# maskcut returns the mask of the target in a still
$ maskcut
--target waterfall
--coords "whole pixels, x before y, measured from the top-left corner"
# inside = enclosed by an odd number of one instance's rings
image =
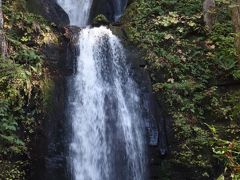
[[[124,10],[125,10],[126,6],[127,6],[127,2],[129,1],[126,0],[113,0],[113,5],[115,10],[115,14],[114,17],[115,21],[118,21],[122,15]]]
[[[58,4],[63,8],[68,15],[70,20],[70,24],[76,26],[83,27],[87,25],[89,17],[91,7],[93,0],[57,0]]]
[[[69,148],[70,163],[73,180],[146,180],[146,158],[144,125],[140,103],[139,92],[137,85],[132,78],[128,63],[126,58],[125,51],[119,39],[108,29],[104,26],[97,28],[93,28],[87,27],[80,32],[78,44],[77,45],[80,53],[77,59],[76,67],[77,71],[73,76],[70,85],[69,103],[70,119],[72,126],[72,139]],[[92,3],[88,0],[58,0],[59,5],[69,14],[71,24],[83,27],[87,25],[88,14]],[[84,12],[79,12],[80,8]]]
[[[120,43],[117,37],[112,34],[111,31],[103,27],[98,28],[88,29],[82,30],[79,43],[80,55],[78,58],[77,73],[73,80],[74,84],[74,94],[70,101],[74,135],[71,145],[71,156],[73,164],[73,171],[76,179],[83,180],[110,180],[114,179],[139,180],[143,179],[144,165],[144,146],[140,111],[138,93],[136,86],[130,77],[127,66],[123,48]]]

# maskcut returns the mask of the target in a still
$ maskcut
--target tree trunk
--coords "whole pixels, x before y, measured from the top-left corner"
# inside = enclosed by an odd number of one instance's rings
[[[240,0],[236,0],[230,7],[231,12],[232,20],[234,31],[236,33],[235,38],[235,43],[237,56],[239,64],[240,64]]]
[[[215,22],[215,9],[216,5],[215,4],[215,0],[204,0],[203,5],[204,23],[205,22],[207,28],[211,33],[212,29],[212,28]]]
[[[6,55],[6,42],[5,35],[3,29],[3,20],[2,5],[2,0],[0,0],[0,57],[2,57],[4,59]]]

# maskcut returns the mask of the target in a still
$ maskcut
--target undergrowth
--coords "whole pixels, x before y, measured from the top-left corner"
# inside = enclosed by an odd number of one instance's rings
[[[240,70],[236,55],[234,43],[234,35],[228,8],[229,2],[225,1],[217,1],[216,14],[216,20],[211,32],[208,31],[203,22],[202,1],[188,0],[161,0],[157,1],[151,0],[136,0],[129,7],[126,14],[123,18],[124,29],[128,37],[128,41],[136,45],[143,53],[147,62],[147,69],[149,70],[153,84],[153,88],[159,99],[165,103],[166,111],[172,116],[174,123],[174,139],[170,145],[172,145],[171,154],[164,162],[172,164],[166,179],[182,178],[199,179],[208,179],[226,177],[236,179],[240,179],[240,151],[239,136],[240,130],[239,126],[240,114],[240,93],[239,86],[240,78],[239,74]],[[178,169],[183,170],[180,173]]]
[[[3,2],[4,26],[4,33],[7,43],[7,53],[6,57],[0,59],[0,143],[0,179],[25,179],[26,171],[29,167],[30,154],[32,146],[31,144],[35,137],[37,128],[39,128],[44,115],[44,88],[46,72],[47,71],[44,67],[44,63],[45,56],[42,54],[41,49],[45,44],[52,43],[57,43],[57,38],[52,29],[54,26],[45,21],[42,17],[29,13],[25,7],[26,3],[26,0],[17,1],[7,0]]]

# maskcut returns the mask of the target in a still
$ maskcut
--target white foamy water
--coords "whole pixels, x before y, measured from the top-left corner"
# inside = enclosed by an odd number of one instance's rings
[[[70,163],[73,179],[78,180],[146,180],[145,173],[146,164],[144,128],[138,89],[136,83],[132,80],[124,50],[119,39],[106,27],[100,27],[98,28],[85,28],[80,33],[78,46],[80,54],[77,59],[77,71],[73,78],[70,86],[69,105],[72,128],[72,140],[70,146]],[[79,9],[90,9],[90,1],[58,0],[59,4],[63,7],[68,14],[73,25],[83,26],[87,25],[86,17],[89,12],[79,13]],[[84,8],[79,7],[81,3]]]
[[[81,27],[85,27],[87,25],[89,17],[89,15],[93,0],[57,0],[58,4],[63,8],[68,15],[70,20],[70,24],[73,25]]]

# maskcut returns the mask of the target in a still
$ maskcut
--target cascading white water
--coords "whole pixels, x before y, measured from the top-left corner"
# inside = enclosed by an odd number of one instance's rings
[[[80,32],[78,45],[80,54],[77,60],[77,71],[72,80],[71,88],[71,92],[69,96],[69,107],[71,116],[72,130],[72,141],[70,145],[70,164],[74,180],[145,180],[145,143],[143,122],[138,90],[136,84],[131,77],[125,55],[125,52],[119,40],[110,30],[105,27],[98,28],[85,28]],[[74,11],[75,2],[84,5],[90,2],[87,0],[58,0],[59,4],[69,13],[70,12],[69,16],[74,26],[78,22],[78,26],[86,26],[80,19],[82,14]],[[84,14],[82,19],[87,19]]]
[[[123,12],[127,5],[127,2],[129,1],[125,0],[111,0],[113,1],[113,5],[115,10],[115,14],[114,17],[115,21],[118,21],[122,15]]]
[[[77,65],[77,73],[74,79],[74,94],[71,101],[71,107],[73,127],[73,140],[71,145],[71,149],[74,175],[76,180],[110,180],[114,179],[137,180],[143,179],[144,175],[144,139],[142,133],[141,117],[139,103],[138,92],[135,84],[131,79],[129,74],[123,49],[118,38],[111,33],[112,32],[104,27],[99,28],[85,29],[81,31],[79,44],[80,54]],[[114,172],[119,169],[120,174]]]
[[[73,25],[81,27],[83,27],[87,25],[89,17],[90,9],[92,5],[93,0],[57,0],[58,4],[63,8],[68,15],[70,20],[70,24]]]

